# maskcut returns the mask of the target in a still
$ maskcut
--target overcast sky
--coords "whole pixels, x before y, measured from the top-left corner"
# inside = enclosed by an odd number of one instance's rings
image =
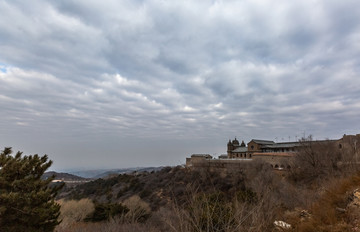
[[[277,141],[292,141],[310,133],[316,139],[339,138],[344,134],[360,134],[360,0],[332,0],[274,0],[270,1],[252,0],[221,1],[165,0],[111,0],[95,1],[85,0],[35,1],[0,0],[0,148],[10,146],[27,154],[47,154],[54,162],[52,169],[63,170],[74,168],[111,168],[183,164],[192,153],[206,153],[218,155],[226,153],[226,142],[235,137],[248,143],[253,138]]]

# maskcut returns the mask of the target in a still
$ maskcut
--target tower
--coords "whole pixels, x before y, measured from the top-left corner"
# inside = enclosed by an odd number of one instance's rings
[[[227,154],[228,158],[233,158],[232,155],[232,151],[236,149],[236,148],[240,146],[239,142],[236,138],[235,136],[235,139],[231,141],[230,139],[227,145]]]
[[[230,139],[229,140],[229,141],[227,145],[227,151],[229,157],[229,153],[233,150],[234,150],[234,147]]]

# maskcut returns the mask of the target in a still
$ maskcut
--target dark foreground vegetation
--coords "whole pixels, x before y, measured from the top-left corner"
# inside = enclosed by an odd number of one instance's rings
[[[48,157],[45,155],[41,157],[37,155],[23,156],[21,152],[16,153],[13,157],[11,148],[5,148],[0,155],[0,231],[13,232],[21,232],[25,231],[34,232],[45,232],[52,231],[60,222],[58,218],[60,214],[60,205],[54,201],[57,193],[61,188],[63,184],[51,184],[53,177],[42,179],[43,174],[51,165],[53,161],[48,161]]]
[[[93,181],[76,186],[65,186],[58,196],[57,203],[61,206],[60,223],[54,230],[60,232],[81,232],[156,231],[177,231],[184,232],[217,231],[221,232],[252,231],[360,231],[360,174],[357,161],[356,149],[350,148],[341,152],[331,143],[315,143],[310,138],[303,141],[303,147],[296,156],[291,171],[273,170],[268,163],[253,162],[236,171],[210,171],[206,169],[194,170],[182,167],[168,167],[156,172],[145,172],[119,175]]]

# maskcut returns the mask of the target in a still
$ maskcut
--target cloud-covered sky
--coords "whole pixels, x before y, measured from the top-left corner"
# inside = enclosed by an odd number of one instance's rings
[[[253,138],[287,142],[311,134],[316,139],[339,138],[344,134],[360,134],[360,2],[356,0],[297,0],[293,1],[283,0],[266,1],[258,0],[227,1],[155,0],[66,0],[54,1],[38,0],[32,1],[0,0],[0,147],[10,146],[27,154],[47,154],[54,161],[53,169],[62,170],[73,168],[110,168],[183,164],[186,157],[193,153],[206,153],[218,155],[225,153],[227,140],[235,137],[246,142]]]

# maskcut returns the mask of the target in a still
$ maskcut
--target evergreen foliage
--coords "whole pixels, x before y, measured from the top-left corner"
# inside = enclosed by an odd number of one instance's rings
[[[48,160],[47,154],[41,157],[37,155],[22,156],[22,152],[18,152],[15,156],[11,155],[12,151],[11,148],[5,148],[0,155],[0,231],[17,232],[23,231],[34,232],[44,232],[53,231],[55,226],[59,224],[58,217],[60,213],[60,205],[54,201],[56,194],[63,186],[62,184],[58,185],[51,185],[52,177],[45,180],[41,178],[44,173],[51,165],[52,161]]]

